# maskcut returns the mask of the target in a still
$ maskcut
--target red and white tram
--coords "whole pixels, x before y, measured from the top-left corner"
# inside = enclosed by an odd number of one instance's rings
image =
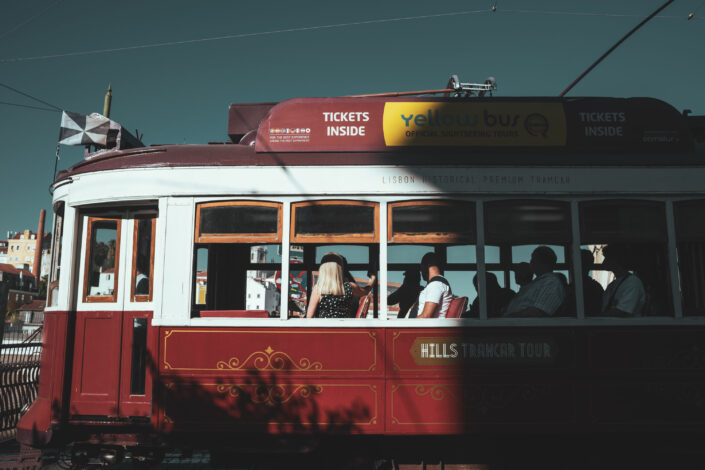
[[[705,421],[703,366],[705,354],[705,161],[702,118],[683,115],[665,103],[649,99],[616,99],[366,97],[291,100],[280,103],[231,105],[227,144],[161,146],[105,152],[60,173],[54,183],[54,246],[38,398],[18,425],[18,440],[34,447],[72,442],[108,446],[169,445],[174,442],[253,447],[272,438],[358,442],[371,435],[378,448],[424,459],[428,455],[469,463],[471,444],[491,439],[520,447],[523,436],[542,435],[568,439],[610,435],[668,436],[700,432]],[[557,313],[530,318],[508,318],[490,298],[496,286],[517,291],[513,272],[539,244],[549,246],[557,255],[556,271],[566,276],[567,299]],[[356,279],[377,270],[379,283],[358,319],[302,319],[292,314],[305,306],[322,255],[331,250],[345,255]],[[417,270],[421,255],[431,250],[441,257],[454,294],[466,303],[455,318],[405,319],[386,300],[406,270]],[[639,315],[615,317],[603,314],[587,301],[585,277],[609,282],[610,273],[600,267],[601,249],[611,244],[629,247],[629,268],[645,284],[646,304]],[[587,266],[580,250],[589,250],[593,257]]]

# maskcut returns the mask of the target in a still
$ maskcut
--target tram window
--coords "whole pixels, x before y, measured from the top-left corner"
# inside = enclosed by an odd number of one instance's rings
[[[49,298],[48,305],[53,307],[58,305],[58,293],[60,277],[60,269],[62,245],[63,232],[64,202],[59,202],[55,208],[53,237],[51,251],[51,266],[49,275],[48,294]]]
[[[676,203],[674,208],[678,261],[683,311],[685,315],[705,315],[705,200],[695,200],[693,201],[685,201]]]
[[[337,242],[350,243],[372,243],[377,242],[378,224],[378,204],[370,202],[350,201],[306,201],[292,204],[292,226],[291,241],[299,243],[333,243]]]
[[[281,245],[221,244],[215,243],[196,247],[194,286],[194,309],[200,316],[237,317],[278,317],[280,310],[280,292],[278,282],[280,273]]]
[[[451,312],[452,316],[469,315],[471,306],[478,296],[473,281],[477,272],[475,203],[467,201],[429,200],[391,202],[388,207],[388,221],[389,241],[387,261],[389,287],[388,310],[388,318],[395,318],[395,312],[402,317],[406,315],[410,305],[415,302],[427,281],[422,280],[423,275],[420,271],[420,261],[426,253],[435,252],[442,265],[443,276],[450,286],[450,290],[455,298],[462,298],[459,304],[466,303],[462,311]],[[411,315],[419,314],[415,311]]]
[[[197,204],[196,213],[196,243],[213,243],[269,241],[280,241],[281,225],[281,204],[277,203],[242,201],[229,201],[225,202],[203,203]]]
[[[488,293],[488,315],[493,317],[502,316],[554,316],[575,314],[574,302],[570,302],[572,287],[566,275],[570,270],[566,255],[571,239],[569,203],[560,201],[530,200],[504,200],[488,202],[485,206],[486,269],[496,277],[496,283],[490,274],[487,279]]]
[[[115,302],[117,298],[117,291],[119,267],[120,231],[121,219],[112,219],[92,217],[87,217],[87,226],[88,251],[86,253],[86,259],[83,298],[84,302]]]
[[[632,316],[655,315],[671,315],[672,311],[669,284],[666,239],[665,207],[662,202],[629,200],[586,201],[580,204],[581,246],[583,270],[582,277],[586,315]]]
[[[152,300],[152,293],[154,269],[154,249],[156,217],[135,218],[134,223],[132,268],[131,297],[132,301],[143,302],[148,302]]]
[[[388,220],[389,226],[390,242],[411,242],[415,241],[452,243],[467,242],[475,242],[475,219],[474,204],[469,202],[455,201],[433,201],[409,201],[393,203],[388,206],[389,214]]]
[[[278,279],[281,261],[281,203],[246,201],[222,201],[197,204],[193,286],[194,298],[194,314],[202,316],[233,317],[278,317],[281,307]]]

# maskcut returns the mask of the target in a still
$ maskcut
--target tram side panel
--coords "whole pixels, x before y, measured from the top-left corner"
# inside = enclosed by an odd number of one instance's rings
[[[381,329],[353,328],[338,329],[334,328],[161,328],[160,335],[159,383],[157,419],[161,430],[166,433],[203,431],[244,432],[251,434],[304,433],[364,434],[380,434],[384,432],[385,386],[385,331]]]

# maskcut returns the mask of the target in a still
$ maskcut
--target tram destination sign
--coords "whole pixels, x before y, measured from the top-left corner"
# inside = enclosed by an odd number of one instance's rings
[[[412,150],[427,147],[451,149],[472,147],[492,149],[567,149],[573,151],[607,151],[628,152],[681,151],[690,149],[692,140],[681,116],[675,108],[659,100],[643,98],[623,99],[612,98],[538,99],[370,98],[352,98],[301,98],[285,101],[274,106],[259,124],[255,146],[257,152],[382,152]]]

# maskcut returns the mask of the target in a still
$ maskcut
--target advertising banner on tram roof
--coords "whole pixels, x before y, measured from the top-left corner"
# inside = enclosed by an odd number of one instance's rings
[[[631,152],[680,151],[690,148],[692,140],[680,114],[670,105],[655,99],[578,98],[574,99],[532,98],[519,99],[395,98],[302,98],[285,101],[273,107],[259,125],[255,146],[257,152],[382,152],[418,150],[422,148],[454,148],[509,149]]]

